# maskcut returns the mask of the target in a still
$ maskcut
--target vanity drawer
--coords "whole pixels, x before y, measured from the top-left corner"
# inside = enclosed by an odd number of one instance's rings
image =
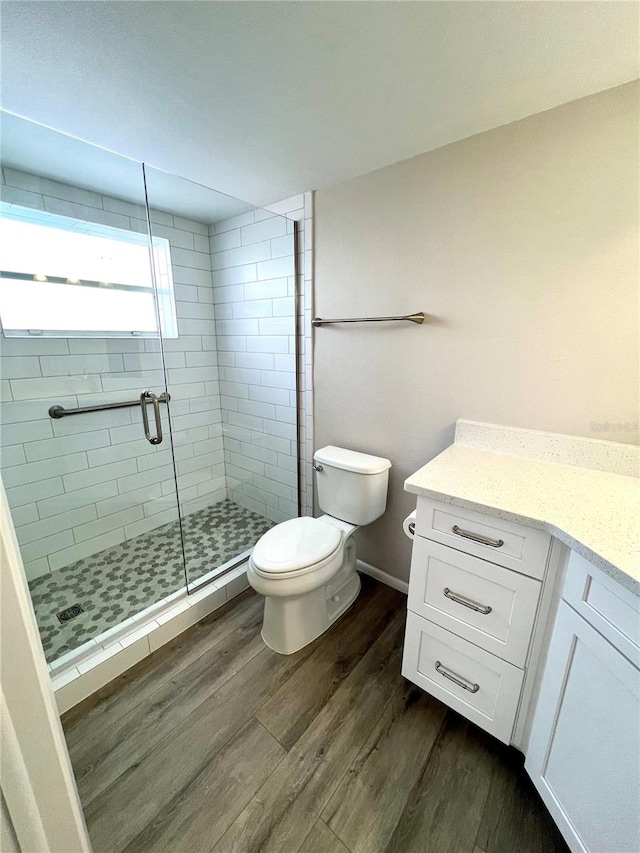
[[[508,521],[427,498],[419,497],[417,503],[416,534],[431,539],[456,549],[539,579],[544,577],[551,538],[548,533]]]
[[[523,671],[444,629],[409,611],[407,621],[402,670],[403,676],[505,743],[510,742],[523,679]]]
[[[408,609],[430,620],[488,651],[518,666],[524,665],[528,649],[541,588],[540,582],[426,539],[414,538],[409,586]]]

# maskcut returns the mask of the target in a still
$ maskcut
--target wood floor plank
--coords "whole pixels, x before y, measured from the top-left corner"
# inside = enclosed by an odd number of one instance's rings
[[[291,673],[311,653],[312,645],[290,656],[281,656],[266,647],[236,674],[169,732],[137,762],[131,765],[103,792],[84,809],[94,849],[100,853],[114,853],[121,850],[151,822],[174,797],[194,779],[228,741],[242,729],[254,714],[255,710]],[[114,815],[127,814],[127,820],[114,824]],[[177,693],[175,704],[179,706],[181,698]]]
[[[157,690],[160,685],[191,665],[197,658],[218,644],[230,633],[262,613],[264,598],[248,590],[177,637],[63,715],[62,722],[67,742],[71,749],[88,738],[100,738],[118,718],[125,715],[137,704],[147,701],[149,695]]]
[[[204,853],[211,849],[286,754],[286,750],[275,740],[257,720],[252,719],[201,771],[156,817],[125,849],[125,853]]]
[[[310,723],[361,659],[370,645],[378,625],[386,625],[394,612],[404,607],[407,599],[395,590],[368,583],[363,586],[362,594],[350,611],[336,624],[316,650],[307,660],[258,711],[257,716],[266,728],[288,749],[295,743]]]
[[[406,805],[409,795],[421,772],[442,727],[447,713],[447,707],[408,682],[400,684],[396,693],[322,813],[322,818],[353,853],[377,853],[385,850]]]
[[[475,843],[482,853],[501,853],[508,850],[516,850],[520,853],[569,853],[569,849],[534,788],[524,769],[522,756],[511,748],[498,744],[492,757],[494,766],[492,782]]]
[[[146,701],[135,704],[129,713],[116,720],[109,726],[97,725],[98,735],[76,744],[70,751],[81,800],[86,807],[122,774],[135,765],[165,737],[242,668],[265,648],[260,635],[262,616],[257,612],[251,620],[225,636],[223,640],[198,657],[188,668],[180,670],[173,678],[161,681],[156,691],[146,695]]]
[[[299,853],[350,853],[349,850],[323,821],[322,819],[318,819],[311,830],[300,849]]]
[[[410,795],[406,806],[387,847],[389,853],[471,853],[481,820],[491,784],[493,771],[491,752],[495,747],[494,739],[450,710],[420,777]]]
[[[511,751],[449,710],[426,760],[422,760],[435,719],[427,725],[419,709],[435,701],[417,691],[417,702],[408,702],[413,690],[399,675],[405,600],[388,588],[366,590],[347,615],[314,643],[292,656],[276,655],[258,640],[263,601],[250,592],[216,618],[210,618],[100,693],[99,700],[85,703],[66,720],[77,764],[85,767],[81,790],[95,792],[85,811],[95,853],[212,853],[258,853],[379,853],[396,819],[386,850],[397,853],[566,853],[539,799]],[[291,749],[287,752],[255,717],[263,716]],[[344,838],[340,839],[323,820],[323,814]]]
[[[325,805],[398,687],[405,617],[403,612],[397,612],[350,675],[341,685],[278,767],[214,848],[217,853],[238,853],[259,850],[263,853],[297,853]]]

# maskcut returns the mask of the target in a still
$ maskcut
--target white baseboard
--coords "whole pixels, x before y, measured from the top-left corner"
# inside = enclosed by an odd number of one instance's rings
[[[368,575],[381,582],[407,595],[408,593],[408,583],[399,579],[388,573],[359,559],[358,558],[356,566],[357,570],[362,573]]]

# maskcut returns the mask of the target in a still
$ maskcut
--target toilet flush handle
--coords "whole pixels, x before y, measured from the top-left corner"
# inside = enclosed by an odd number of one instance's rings
[[[321,464],[313,462],[313,469],[317,472],[321,472],[323,471],[323,467]]]

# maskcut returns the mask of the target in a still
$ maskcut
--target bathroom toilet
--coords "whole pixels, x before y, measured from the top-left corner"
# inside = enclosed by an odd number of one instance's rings
[[[319,506],[326,514],[319,518],[299,517],[279,524],[265,533],[257,543],[249,560],[248,579],[253,589],[265,597],[262,637],[269,647],[282,654],[292,654],[319,636],[348,609],[360,591],[360,580],[356,570],[356,547],[352,535],[359,527],[373,522],[383,514],[386,508],[390,463],[387,459],[327,445],[314,454]]]

